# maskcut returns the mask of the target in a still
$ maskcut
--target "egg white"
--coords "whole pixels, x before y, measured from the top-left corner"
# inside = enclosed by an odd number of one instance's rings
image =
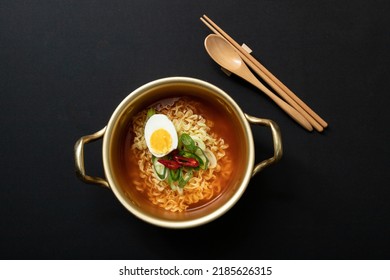
[[[158,157],[162,157],[168,154],[173,150],[177,148],[178,144],[178,136],[175,128],[172,122],[166,115],[162,114],[155,114],[150,117],[146,123],[145,128],[144,134],[146,143],[149,150],[154,156]],[[159,129],[163,129],[167,131],[170,136],[172,141],[171,145],[166,153],[160,153],[154,150],[151,144],[150,140],[153,133]]]

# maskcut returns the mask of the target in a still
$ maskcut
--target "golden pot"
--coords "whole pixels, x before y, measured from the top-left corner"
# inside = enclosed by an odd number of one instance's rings
[[[231,97],[221,89],[205,81],[186,77],[170,77],[153,81],[140,87],[131,93],[118,105],[106,126],[96,133],[81,137],[75,144],[75,158],[76,172],[81,179],[88,183],[98,184],[111,189],[115,196],[127,210],[142,220],[158,226],[170,228],[186,228],[198,226],[212,221],[225,213],[240,199],[252,177],[266,167],[278,161],[282,155],[282,148],[281,135],[277,124],[271,120],[258,118],[245,114]],[[229,185],[225,187],[225,191],[210,203],[196,210],[178,213],[167,211],[143,200],[136,195],[136,191],[129,190],[130,181],[126,177],[126,172],[123,162],[123,146],[132,116],[159,100],[174,96],[194,96],[212,104],[216,109],[221,110],[226,114],[226,122],[239,140],[239,154],[238,163],[234,170]],[[255,150],[250,124],[255,124],[270,127],[274,145],[274,155],[270,158],[254,164]],[[84,160],[84,144],[102,138],[102,155],[105,178],[90,176],[85,173]]]

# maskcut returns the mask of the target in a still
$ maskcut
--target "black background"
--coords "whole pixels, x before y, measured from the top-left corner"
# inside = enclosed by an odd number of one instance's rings
[[[100,0],[90,1],[58,0],[29,1],[7,0],[0,3],[0,47],[1,117],[0,258],[9,259],[390,259],[389,120],[389,22],[385,1],[255,1],[241,0],[214,1]],[[133,90],[150,81],[168,76],[188,76],[211,82],[231,95],[246,113],[272,119],[279,124],[283,135],[284,155],[279,163],[263,171],[251,181],[243,197],[226,215],[211,223],[194,229],[174,230],[160,228],[144,223],[125,210],[108,189],[82,183],[74,174],[73,147],[79,137],[95,132],[105,126],[117,105]],[[208,56],[203,47],[203,40],[210,32],[198,18],[205,13],[235,39],[250,46],[258,59],[330,124],[324,133],[306,132],[259,91],[236,77],[227,77]],[[272,155],[272,144],[269,130],[253,126],[257,162]],[[103,175],[100,141],[86,146],[86,168],[90,175]]]

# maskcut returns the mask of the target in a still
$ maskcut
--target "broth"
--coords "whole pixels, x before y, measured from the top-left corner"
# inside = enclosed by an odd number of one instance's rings
[[[221,163],[226,163],[225,166],[221,164],[219,172],[215,171],[215,179],[210,181],[210,187],[216,190],[212,192],[212,196],[188,204],[184,211],[193,211],[202,208],[215,200],[225,192],[227,187],[233,185],[231,182],[239,180],[237,173],[232,171],[242,169],[237,165],[242,164],[243,157],[240,153],[242,144],[238,136],[242,134],[237,131],[238,126],[231,113],[225,107],[200,97],[190,96],[183,97],[171,97],[162,99],[149,105],[145,109],[152,107],[159,111],[165,108],[181,102],[195,104],[193,113],[202,116],[208,122],[213,124],[209,131],[219,139],[223,139],[223,142],[229,146],[224,150],[224,155],[221,160]],[[156,204],[150,197],[149,183],[143,183],[141,187],[139,182],[145,182],[152,179],[145,178],[145,174],[141,170],[138,162],[142,159],[141,153],[135,153],[133,146],[136,137],[132,123],[130,123],[126,137],[124,153],[124,160],[128,183],[125,187],[129,193],[143,203]],[[186,196],[186,187],[184,187],[183,196]],[[167,191],[171,192],[169,186]],[[152,177],[155,174],[148,174]]]

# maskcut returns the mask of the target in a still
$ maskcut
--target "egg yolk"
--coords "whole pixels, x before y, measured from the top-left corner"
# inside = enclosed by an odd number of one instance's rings
[[[151,147],[156,153],[160,154],[164,154],[169,152],[172,144],[172,139],[169,133],[164,129],[160,128],[160,129],[155,130],[152,134],[150,138],[150,143]]]

